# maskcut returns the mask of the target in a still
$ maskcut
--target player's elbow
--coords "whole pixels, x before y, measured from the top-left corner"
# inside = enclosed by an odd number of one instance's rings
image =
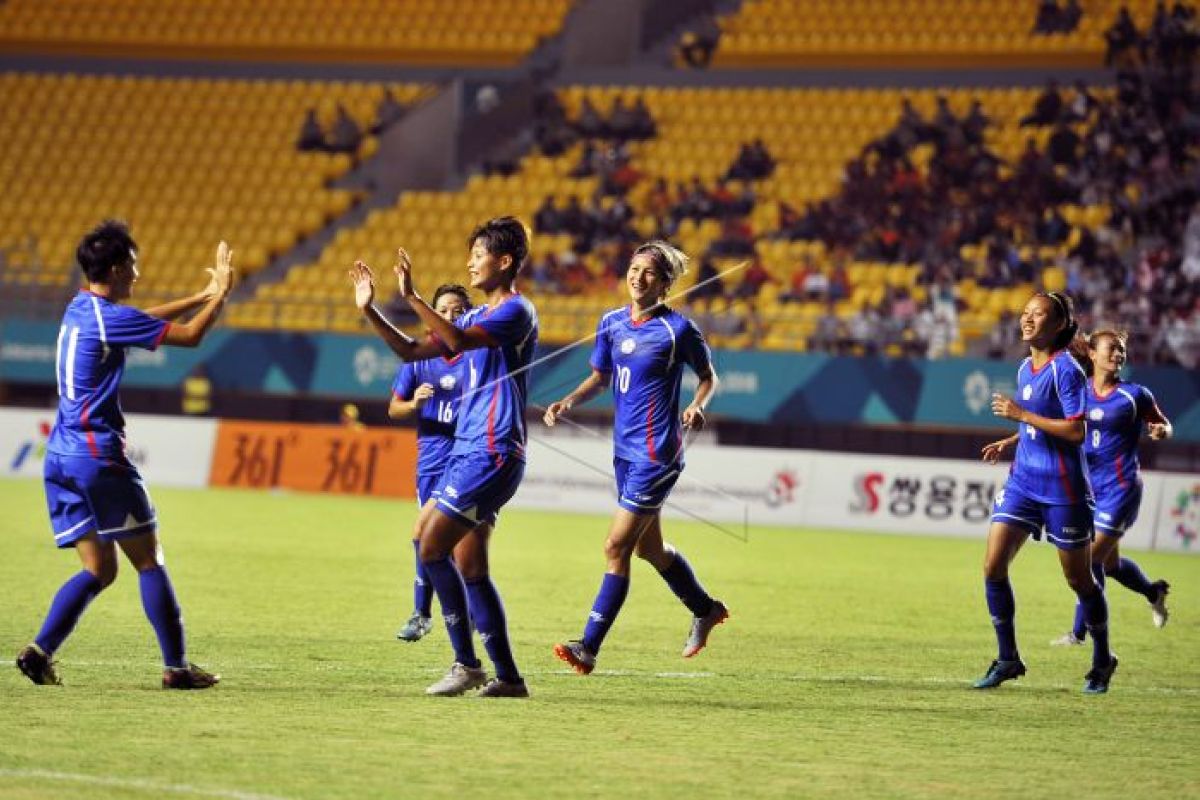
[[[1069,430],[1066,438],[1068,442],[1074,445],[1082,445],[1086,437],[1085,424],[1082,420],[1072,421],[1072,426]]]

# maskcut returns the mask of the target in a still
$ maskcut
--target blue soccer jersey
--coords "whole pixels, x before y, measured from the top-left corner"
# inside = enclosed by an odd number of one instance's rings
[[[1088,388],[1086,417],[1087,431],[1084,448],[1092,488],[1097,496],[1130,489],[1140,485],[1138,444],[1147,416],[1157,405],[1149,390],[1138,384],[1120,382],[1104,396],[1097,393],[1093,386]]]
[[[595,370],[611,375],[615,410],[614,429],[614,457],[632,462],[672,463],[679,458],[683,439],[679,409],[683,366],[688,364],[700,377],[712,372],[711,354],[700,332],[692,322],[674,310],[665,308],[642,320],[634,321],[631,307],[627,306],[606,313],[599,322],[590,363]]]
[[[474,453],[509,455],[523,460],[526,440],[525,412],[528,396],[528,368],[532,361],[538,338],[538,319],[534,305],[521,294],[515,294],[494,307],[483,305],[468,310],[454,323],[462,330],[479,327],[497,343],[496,347],[469,350],[462,353],[465,382],[460,403],[458,421],[452,454],[456,456]]]
[[[170,324],[131,307],[115,303],[88,291],[81,291],[69,304],[63,318],[56,344],[56,371],[59,401],[56,423],[47,444],[48,451],[67,456],[111,457],[124,454],[124,420],[118,397],[119,385],[124,372],[126,347],[137,347],[154,350],[161,342]]]
[[[398,371],[392,388],[393,396],[404,401],[410,401],[419,385],[430,384],[435,392],[419,410],[417,425],[418,455],[417,476],[441,473],[453,446],[463,379],[463,355],[451,359],[439,358],[404,363]]]
[[[1019,442],[1008,482],[1033,500],[1047,504],[1062,505],[1086,502],[1091,496],[1080,446],[1049,435],[1023,422],[1019,429]],[[1058,351],[1040,368],[1034,369],[1031,358],[1026,358],[1018,369],[1016,402],[1025,410],[1050,419],[1082,419],[1084,415],[1087,379],[1081,367],[1067,351]]]

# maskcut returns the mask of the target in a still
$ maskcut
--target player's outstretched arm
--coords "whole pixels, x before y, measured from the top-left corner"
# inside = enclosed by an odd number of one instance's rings
[[[544,424],[551,428],[555,425],[559,417],[563,416],[576,405],[581,405],[588,402],[602,392],[609,383],[611,374],[593,369],[592,373],[579,384],[574,390],[561,400],[551,403],[547,408],[543,417]]]
[[[212,279],[209,286],[213,289],[205,299],[198,313],[187,323],[169,323],[163,338],[163,344],[185,347],[194,347],[198,345],[216,321],[235,283],[235,273],[232,263],[233,252],[223,240],[218,244],[215,268],[209,271]],[[146,312],[154,316],[159,316],[152,311]]]
[[[388,412],[389,419],[397,420],[407,418],[424,406],[425,402],[435,393],[432,384],[425,383],[416,388],[411,399],[407,400],[393,395],[389,403]]]
[[[682,414],[681,419],[684,426],[690,429],[702,430],[706,423],[704,411],[714,395],[719,380],[714,370],[710,369],[706,375],[700,376],[696,391],[692,401]]]
[[[416,291],[411,272],[412,268],[411,258],[404,248],[399,248],[397,263],[394,268],[400,294],[437,339],[454,355],[469,350],[498,346],[497,342],[482,328],[474,327],[464,330],[442,317],[420,297]]]
[[[1085,437],[1085,422],[1082,417],[1073,419],[1055,419],[1043,417],[1022,408],[1013,399],[999,393],[994,393],[992,399],[992,408],[994,415],[1026,424],[1050,435],[1076,445],[1082,444]]]
[[[355,303],[380,337],[399,358],[406,361],[422,360],[444,354],[442,348],[432,342],[418,342],[405,334],[392,325],[373,304],[374,294],[374,281],[373,274],[368,265],[361,261],[356,261],[349,271],[349,277],[355,289]]]
[[[223,254],[219,246],[217,259],[218,263],[217,268],[206,268],[209,278],[207,286],[200,292],[144,310],[146,314],[169,321],[173,321],[179,317],[202,306],[215,295],[219,293],[219,285],[217,274]],[[227,258],[230,251],[226,248],[224,254]]]

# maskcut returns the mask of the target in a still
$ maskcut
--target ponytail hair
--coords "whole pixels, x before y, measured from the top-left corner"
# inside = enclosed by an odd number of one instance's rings
[[[1086,339],[1082,336],[1075,336],[1067,346],[1067,349],[1070,354],[1079,364],[1089,378],[1093,376],[1094,372],[1094,365],[1089,355],[1090,340]]]
[[[1074,312],[1073,303],[1070,297],[1064,293],[1058,292],[1040,292],[1036,294],[1047,297],[1051,301],[1051,305],[1064,324],[1052,343],[1052,350],[1060,350],[1068,348],[1077,337],[1079,330],[1078,322],[1074,319]]]

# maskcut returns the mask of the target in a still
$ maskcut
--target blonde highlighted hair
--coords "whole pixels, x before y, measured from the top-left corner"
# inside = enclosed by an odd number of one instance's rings
[[[679,249],[663,240],[653,240],[640,246],[634,251],[633,256],[648,254],[651,258],[653,263],[661,272],[669,287],[674,284],[676,280],[686,274],[690,258]]]

